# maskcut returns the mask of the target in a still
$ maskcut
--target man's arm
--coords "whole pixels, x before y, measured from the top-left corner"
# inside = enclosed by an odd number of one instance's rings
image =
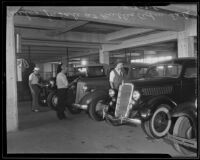
[[[114,88],[114,79],[115,75],[113,70],[112,72],[111,70],[109,79],[110,85],[110,86],[113,90]]]
[[[33,90],[33,89],[31,85],[32,77],[32,75],[30,75],[29,78],[29,87],[32,92]]]

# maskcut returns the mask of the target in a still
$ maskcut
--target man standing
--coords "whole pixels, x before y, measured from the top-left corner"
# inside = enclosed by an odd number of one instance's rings
[[[41,84],[39,84],[39,68],[37,67],[35,67],[33,71],[34,72],[30,74],[29,77],[29,86],[32,96],[32,108],[31,108],[33,112],[38,112],[39,110],[38,98],[40,90],[39,86],[41,86]]]
[[[110,72],[110,76],[109,79],[111,88],[118,91],[120,85],[124,79],[124,75],[125,77],[123,69],[123,64],[122,62],[118,62],[116,65],[116,67]]]
[[[67,70],[67,68],[65,64],[62,64],[61,67],[61,72],[58,73],[56,78],[57,90],[58,101],[57,110],[57,117],[61,120],[66,118],[66,116],[64,112],[65,108],[67,104],[67,89],[69,84],[66,76]]]

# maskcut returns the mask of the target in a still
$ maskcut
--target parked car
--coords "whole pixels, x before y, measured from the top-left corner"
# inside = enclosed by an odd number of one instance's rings
[[[98,112],[89,112],[93,118],[98,115],[98,120],[105,120],[110,123],[114,125],[131,124],[142,125],[142,127],[145,132],[149,137],[158,138],[164,137],[168,132],[171,125],[171,117],[170,112],[179,104],[190,101],[194,101],[194,98],[196,94],[197,68],[196,62],[197,62],[195,58],[177,58],[152,65],[147,71],[144,77],[139,79],[133,80],[129,80],[122,84],[119,89],[118,94],[116,94],[114,90],[110,89],[108,94],[102,99],[101,104],[101,110],[98,110]],[[91,110],[96,111],[99,106],[93,104]]]
[[[47,106],[47,102],[48,102],[47,100],[50,94],[55,91],[57,87],[56,88],[55,78],[49,78],[51,79],[42,82],[42,85],[44,85],[40,87],[40,91],[38,97],[38,103],[42,106]]]
[[[81,83],[86,79],[90,81],[94,80],[95,79],[100,79],[105,78],[107,73],[108,67],[108,65],[104,64],[89,64],[87,65],[79,65],[74,68],[74,72],[73,76],[68,77],[69,82],[70,82],[71,86],[68,91],[68,95],[66,95],[66,98],[68,98],[70,105],[71,103],[70,112],[74,114],[82,112],[81,111],[79,108],[75,107],[73,107],[74,102],[75,104],[76,99],[79,99],[81,90],[79,90],[80,86]],[[58,98],[57,99],[56,91],[53,92],[49,94],[48,103],[49,107],[54,108],[52,109],[56,110]],[[77,76],[79,80],[74,83],[74,79],[77,79]]]
[[[183,154],[188,155],[192,154],[197,153],[197,138],[198,134],[197,129],[197,98],[196,100],[192,102],[192,101],[185,102],[180,104],[175,108],[173,110],[171,113],[171,119],[172,123],[170,127],[168,135],[165,137],[172,142],[172,144],[177,151]]]
[[[107,98],[108,96],[108,92],[107,92],[110,87],[109,80],[109,75],[110,71],[115,67],[113,66],[109,66],[108,69],[107,74],[101,76],[101,77],[97,76],[93,78],[83,78],[78,82],[76,94],[76,100],[74,104],[74,107],[76,107],[86,111],[88,114],[89,112],[90,117],[95,120],[101,120],[101,119],[98,114],[98,110],[101,110],[101,101]],[[138,79],[144,76],[149,66],[148,64],[140,63],[134,63],[132,64],[126,64],[125,63],[124,68],[126,75],[126,79]]]

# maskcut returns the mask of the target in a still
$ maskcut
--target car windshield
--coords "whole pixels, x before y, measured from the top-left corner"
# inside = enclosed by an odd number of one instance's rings
[[[179,76],[181,72],[182,66],[177,64],[160,64],[150,67],[148,71],[147,72],[146,77],[149,78],[153,78],[168,77],[175,77],[173,78],[179,77]]]
[[[80,67],[76,68],[76,75],[88,77],[92,77],[105,76],[105,72],[103,66],[89,66],[87,67]]]
[[[128,72],[127,79],[138,79],[143,78],[147,71],[148,67],[131,67],[131,68]]]

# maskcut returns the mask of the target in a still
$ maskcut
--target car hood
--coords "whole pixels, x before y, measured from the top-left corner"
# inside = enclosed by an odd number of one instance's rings
[[[127,83],[131,83],[135,85],[133,86],[136,88],[153,87],[166,86],[172,86],[177,80],[177,78],[165,77],[167,78],[144,78],[133,80],[124,81]]]

